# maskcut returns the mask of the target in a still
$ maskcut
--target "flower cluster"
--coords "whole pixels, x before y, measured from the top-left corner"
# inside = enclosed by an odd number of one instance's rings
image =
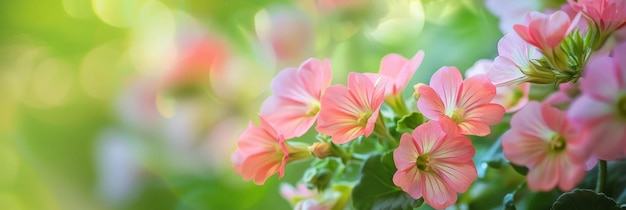
[[[492,60],[481,60],[465,72],[465,80],[457,67],[443,66],[433,74],[428,84],[408,85],[425,55],[421,50],[410,59],[394,53],[383,57],[378,73],[349,73],[347,83],[331,85],[332,75],[330,60],[307,59],[297,68],[285,68],[271,81],[273,94],[263,103],[259,116],[260,126],[252,124],[241,134],[232,161],[236,172],[246,179],[262,185],[273,173],[283,177],[286,164],[298,160],[311,159],[311,168],[306,171],[298,188],[284,187],[283,194],[298,209],[344,209],[349,197],[356,208],[392,208],[378,205],[376,196],[364,198],[350,189],[371,189],[373,194],[380,192],[396,194],[401,198],[384,197],[385,201],[394,200],[398,208],[418,207],[421,199],[437,210],[457,204],[457,193],[467,192],[478,177],[476,164],[473,159],[477,151],[470,138],[483,139],[495,133],[491,126],[502,123],[509,128],[501,137],[502,155],[514,166],[527,168],[526,181],[530,190],[549,191],[556,188],[565,192],[576,188],[596,162],[617,160],[626,154],[626,43],[607,42],[614,32],[626,25],[626,3],[621,0],[570,0],[562,9],[546,14],[534,11],[526,13],[499,42],[497,48],[498,55]],[[529,101],[531,87],[546,88],[536,84],[552,84],[561,90],[535,97],[538,101]],[[358,183],[346,175],[354,165],[361,167]],[[416,89],[413,98],[404,98],[403,91],[407,86]],[[316,143],[304,143],[314,131],[318,133]],[[595,53],[601,48],[611,53]],[[378,179],[370,180],[371,174],[376,174]]]

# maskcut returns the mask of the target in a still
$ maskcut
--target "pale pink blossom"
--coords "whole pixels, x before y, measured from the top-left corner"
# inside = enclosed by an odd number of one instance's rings
[[[377,81],[373,81],[364,74],[356,73],[350,73],[348,79],[348,86],[336,85],[329,87],[321,100],[321,106],[316,129],[321,133],[331,136],[334,143],[341,144],[346,143],[362,135],[369,136],[374,130],[374,126],[378,117],[380,109],[384,100],[384,93],[386,84],[389,80],[381,76]]]
[[[587,153],[582,148],[584,133],[579,130],[572,127],[566,119],[566,113],[553,107],[546,103],[542,104],[532,101],[514,115],[511,120],[511,129],[502,136],[502,146],[505,157],[512,162],[516,164],[528,167],[529,171],[526,178],[530,189],[544,191],[548,191],[557,186],[564,191],[568,191],[574,188],[585,176],[585,162],[587,159]]]
[[[559,84],[559,89],[558,91],[551,94],[543,101],[554,106],[570,104],[579,94],[580,96],[580,90],[579,86],[570,82],[566,82],[568,83],[563,83]],[[582,79],[578,81],[581,83]]]
[[[541,6],[541,2],[534,0],[522,0],[524,1],[516,0],[486,0],[485,3],[487,9],[493,14],[500,19],[499,24],[500,30],[504,33],[508,33],[513,30],[513,25],[522,22],[522,18],[527,12],[539,10]]]
[[[267,46],[272,52],[279,64],[292,64],[301,60],[311,53],[314,48],[315,28],[309,18],[301,11],[295,7],[282,5],[272,5],[266,9],[267,13],[256,14],[255,21],[256,34],[262,44]]]
[[[524,23],[514,25],[514,29],[521,38],[532,45],[540,49],[545,54],[553,51],[553,49],[559,46],[561,42],[565,37],[573,28],[578,22],[578,18],[574,19],[574,25],[568,14],[562,11],[557,11],[549,15],[532,11],[534,12],[527,13],[524,17]]]
[[[385,88],[385,97],[401,94],[404,89],[406,85],[411,79],[417,69],[420,65],[424,56],[424,52],[420,50],[409,60],[402,56],[398,54],[389,54],[384,57],[381,62],[380,67],[379,73],[364,73],[369,77],[375,81],[377,79],[382,75],[391,80]]]
[[[325,91],[330,85],[332,79],[330,63],[327,59],[322,62],[316,59],[310,58],[302,63],[299,68],[289,68],[282,71],[276,76],[272,82],[273,95],[266,99],[263,104],[261,110],[261,115],[277,129],[286,138],[298,137],[307,132],[316,121],[320,107],[320,100]]]
[[[261,185],[272,175],[278,173],[280,178],[283,178],[285,165],[289,162],[309,157],[310,155],[306,146],[286,144],[284,136],[277,132],[270,124],[260,117],[261,126],[257,126],[250,122],[248,127],[241,134],[237,143],[237,150],[232,154],[231,158],[235,171],[239,174],[246,180],[253,180],[255,184]]]
[[[456,130],[455,125],[451,124],[440,126],[440,123],[431,121],[417,127],[412,134],[406,133],[402,135],[398,148],[393,153],[395,165],[397,170],[393,177],[393,183],[409,194],[412,198],[417,199],[421,197],[433,208],[440,209],[453,205],[457,199],[457,193],[465,192],[472,183],[477,177],[477,172],[474,163],[472,159],[475,153],[475,150],[468,138],[459,134]]]
[[[430,82],[430,86],[422,86],[417,89],[421,95],[416,105],[426,118],[437,121],[447,121],[451,120],[455,123],[462,134],[471,135],[484,136],[489,134],[490,130],[489,126],[500,122],[505,112],[504,108],[500,105],[491,102],[494,98],[496,94],[496,88],[486,76],[482,75],[471,77],[463,81],[462,77],[459,71],[456,67],[442,67],[433,75]]]
[[[499,104],[505,108],[506,112],[513,112],[518,110],[525,105],[528,101],[529,94],[530,90],[530,83],[527,82],[516,85],[499,87],[496,87],[496,95],[491,102],[494,103]],[[493,61],[486,59],[479,60],[471,67],[465,73],[466,77],[470,77],[478,75],[486,75],[486,72],[493,66]]]
[[[541,56],[537,49],[526,42],[516,33],[512,32],[507,34],[500,39],[498,43],[498,56],[494,59],[492,67],[486,73],[495,86],[505,86],[519,84],[529,80],[529,77],[523,72],[534,72],[531,60],[540,58]]]
[[[588,146],[594,155],[599,158],[605,160],[613,160],[626,155],[626,43],[617,45],[613,52],[614,57],[598,57],[589,61],[585,68],[583,80],[581,84],[582,95],[573,102],[568,112],[568,116],[574,126],[581,129],[588,129],[590,133],[587,142]]]
[[[572,0],[568,0],[569,3],[574,10],[578,12],[582,12],[586,17],[592,21],[600,31],[602,33],[611,33],[617,29],[623,27],[626,23],[626,1],[622,0],[580,0],[576,1]]]

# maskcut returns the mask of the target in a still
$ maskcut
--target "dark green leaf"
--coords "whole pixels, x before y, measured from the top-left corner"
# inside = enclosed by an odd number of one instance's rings
[[[396,168],[393,161],[393,152],[389,152],[383,155],[378,155],[370,156],[365,162],[361,170],[361,175],[359,183],[353,189],[352,193],[355,209],[412,209],[421,206],[423,202],[422,198],[416,200],[409,196],[409,195],[393,184],[392,178],[397,169]]]
[[[576,189],[572,191],[565,193],[558,197],[552,207],[553,210],[563,210],[578,209],[595,210],[593,209],[602,210],[620,210],[620,208],[614,200],[610,198],[603,194],[596,193],[595,191],[587,189]]]
[[[418,126],[423,123],[424,120],[422,114],[415,112],[413,112],[409,114],[404,116],[397,121],[397,125],[396,130],[398,132],[406,132],[410,133]]]
[[[529,169],[528,168],[524,166],[520,166],[515,164],[511,162],[510,164],[516,172],[517,172],[522,175],[526,176],[528,172]]]

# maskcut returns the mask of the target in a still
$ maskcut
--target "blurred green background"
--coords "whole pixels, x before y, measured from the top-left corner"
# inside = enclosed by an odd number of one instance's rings
[[[273,76],[283,68],[298,65],[308,57],[329,58],[333,69],[333,84],[345,83],[348,72],[377,72],[381,58],[389,52],[411,57],[422,48],[426,57],[404,94],[409,98],[414,82],[427,83],[431,74],[441,66],[455,66],[464,71],[480,58],[494,58],[499,37],[498,22],[485,8],[481,0],[363,0],[341,1],[306,0],[73,0],[23,0],[0,2],[0,209],[290,209],[290,204],[279,196],[279,182],[296,183],[309,163],[296,163],[288,166],[282,181],[273,175],[263,187],[244,181],[231,169],[230,158],[239,134],[256,115],[264,99],[271,94],[270,83]]]

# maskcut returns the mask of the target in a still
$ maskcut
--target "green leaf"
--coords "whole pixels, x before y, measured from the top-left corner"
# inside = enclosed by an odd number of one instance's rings
[[[614,200],[610,198],[603,194],[596,193],[595,191],[587,189],[576,189],[572,191],[565,193],[558,197],[552,207],[553,210],[585,209],[590,210],[620,210],[620,208]]]
[[[526,176],[529,170],[527,167],[514,164],[515,163],[510,162],[510,164],[516,172],[517,172],[522,175]]]
[[[421,206],[424,202],[422,198],[418,199],[414,199],[398,187],[393,184],[392,177],[397,170],[393,161],[393,152],[389,152],[383,155],[374,155],[369,157],[365,162],[361,170],[361,175],[359,183],[357,183],[352,192],[354,205],[356,209],[411,209]]]
[[[609,161],[607,164],[607,176],[605,188],[603,192],[609,197],[615,199],[618,204],[626,204],[626,176],[623,174],[626,174],[626,160],[620,160],[616,161]],[[597,166],[589,171],[585,177],[582,183],[577,186],[577,188],[595,189],[597,182],[598,170]]]
[[[424,120],[422,114],[417,112],[413,112],[409,114],[404,116],[397,121],[397,125],[396,130],[398,132],[407,132],[411,133],[415,128],[424,122]]]

